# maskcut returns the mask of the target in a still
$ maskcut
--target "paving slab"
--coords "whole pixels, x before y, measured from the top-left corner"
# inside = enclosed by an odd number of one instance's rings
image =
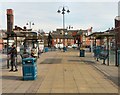
[[[92,65],[91,64],[90,65],[88,61],[92,62],[90,59],[90,57],[82,58],[79,57],[79,52],[77,51],[69,51],[65,52],[59,51],[53,51],[55,52],[51,52],[43,53],[37,61],[37,79],[35,80],[29,81],[31,80],[25,81],[23,81],[22,78],[23,78],[22,71],[22,65],[19,65],[18,68],[18,72],[9,72],[9,69],[3,68],[2,71],[2,92],[5,93],[93,93],[91,94],[100,93],[118,93],[118,90],[117,85],[116,85],[103,74]]]

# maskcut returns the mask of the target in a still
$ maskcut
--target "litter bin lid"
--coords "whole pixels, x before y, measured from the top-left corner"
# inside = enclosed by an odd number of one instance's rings
[[[33,64],[31,65],[36,64],[36,58],[24,58],[22,61],[22,63],[23,65],[28,64]]]

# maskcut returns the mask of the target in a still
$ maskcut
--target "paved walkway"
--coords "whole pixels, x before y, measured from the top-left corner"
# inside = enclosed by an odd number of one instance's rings
[[[86,57],[82,58],[83,61],[88,63],[92,63],[92,64],[95,68],[101,72],[106,76],[108,76],[106,77],[113,81],[117,86],[118,84],[118,67],[117,67],[114,65],[113,64],[108,66],[109,65],[104,65],[102,64],[102,60],[96,61],[92,55],[92,53],[88,52],[86,53]]]
[[[19,71],[17,72],[9,72],[9,70],[5,68],[2,69],[2,92],[5,93],[113,93],[115,95],[114,93],[119,93],[118,92],[118,88],[117,85],[106,77],[101,71],[103,68],[103,67],[110,68],[109,70],[113,71],[113,67],[115,71],[113,72],[117,72],[117,68],[116,67],[104,66],[102,67],[102,65],[98,63],[98,65],[94,63],[96,62],[94,60],[90,55],[90,53],[88,53],[87,52],[86,57],[79,57],[79,52],[77,51],[73,51],[65,52],[57,51],[55,52],[51,52],[43,53],[40,58],[39,58],[37,63],[38,71],[38,75],[36,80],[32,81],[23,81],[22,78],[22,68],[20,64],[19,69]],[[100,70],[95,69],[99,66]],[[97,66],[96,68],[94,67]]]

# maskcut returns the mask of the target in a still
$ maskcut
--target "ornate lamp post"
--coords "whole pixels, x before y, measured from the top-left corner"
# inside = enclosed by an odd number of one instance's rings
[[[63,32],[65,28],[65,13],[69,13],[70,11],[68,7],[66,6],[61,6],[59,7],[57,12],[62,14],[63,16]],[[65,46],[65,38],[63,40],[63,46]],[[65,36],[65,32],[64,35]]]
[[[30,26],[29,27],[31,30],[31,26],[35,24],[34,23],[30,21],[31,22],[29,22],[25,24]]]
[[[61,6],[59,7],[57,12],[62,14],[63,16],[63,29],[65,29],[65,13],[69,13],[70,11],[68,7],[66,6],[61,7],[63,6]],[[60,11],[60,9],[61,9],[61,10]]]
[[[69,26],[65,27],[70,30],[70,29],[74,29],[73,28],[70,24]]]

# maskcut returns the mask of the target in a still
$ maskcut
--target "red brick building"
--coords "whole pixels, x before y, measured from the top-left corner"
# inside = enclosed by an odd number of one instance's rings
[[[115,32],[117,33],[116,37],[117,47],[118,48],[120,49],[120,16],[117,16],[115,19]]]
[[[60,29],[56,29],[58,30],[51,32],[53,33],[49,33],[48,40],[49,47],[50,46],[54,46],[58,45],[59,46],[58,44],[63,44],[65,46],[71,46],[75,44],[78,46],[79,46],[84,43],[86,42],[83,41],[83,37],[84,33],[88,30],[74,30]]]
[[[69,35],[65,35],[59,34],[50,33],[48,37],[49,38],[50,38],[49,42],[51,43],[49,45],[53,47],[55,47],[53,46],[59,47],[59,45],[68,46],[70,46],[74,44],[74,40],[73,36]]]
[[[3,39],[6,35],[5,34],[6,31],[4,30],[0,30],[0,52],[4,47],[4,43]],[[5,44],[6,44],[6,43],[5,42]]]
[[[13,28],[13,24],[14,20],[13,11],[12,9],[7,9],[7,32],[12,32]]]

